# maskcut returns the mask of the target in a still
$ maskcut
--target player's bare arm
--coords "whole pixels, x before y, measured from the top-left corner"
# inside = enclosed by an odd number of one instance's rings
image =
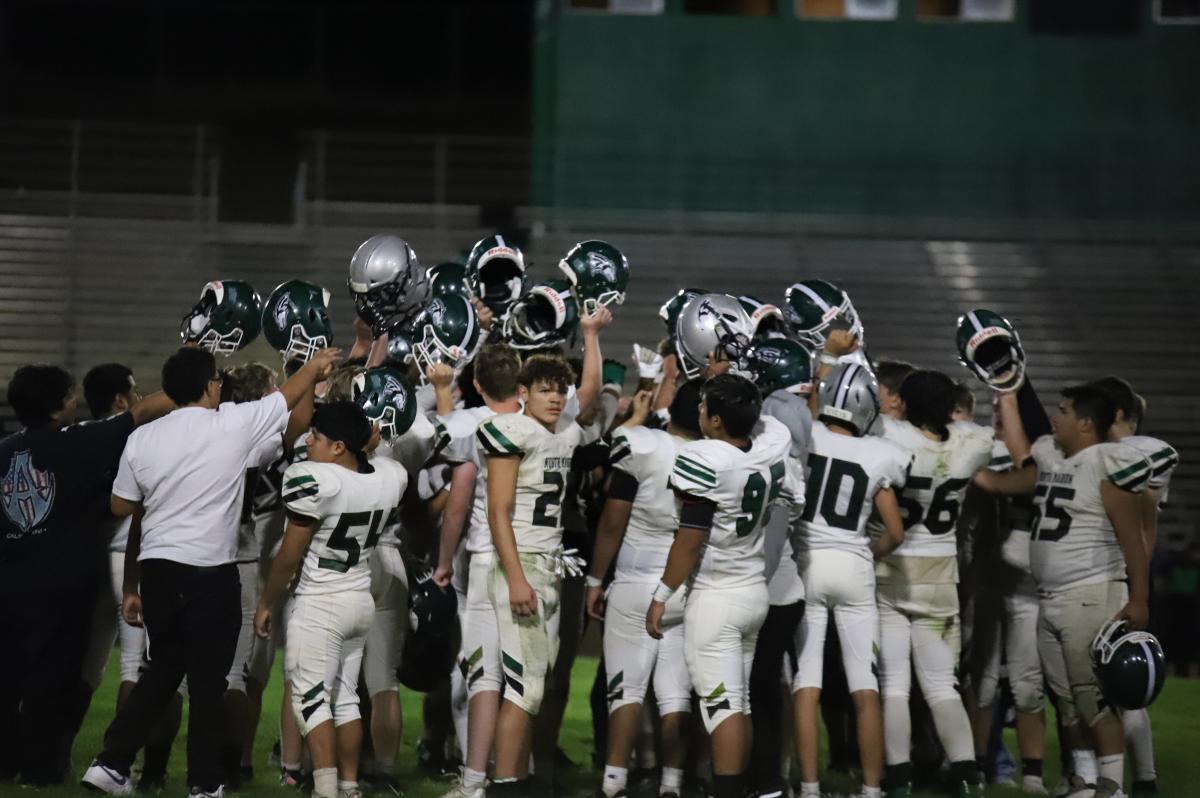
[[[1139,496],[1142,516],[1142,532],[1148,561],[1152,559],[1157,543],[1157,533],[1159,509],[1159,504],[1161,497],[1161,489],[1147,487]]]
[[[259,638],[269,639],[271,632],[272,610],[282,600],[299,569],[317,526],[318,520],[289,512],[288,521],[280,548],[272,563],[271,570],[259,601],[255,616],[255,630]]]
[[[517,476],[521,460],[518,456],[489,456],[487,460],[488,468],[488,521],[497,555],[507,579],[512,610],[519,618],[535,615],[537,608],[537,595],[526,578],[520,561],[511,519],[515,501]]]
[[[440,587],[448,587],[454,572],[453,567],[453,560],[466,525],[474,497],[478,471],[474,463],[465,462],[458,465],[453,469],[446,506],[442,514],[439,542],[438,563],[433,576],[434,582]]]
[[[140,592],[140,573],[139,560],[140,554],[143,510],[139,502],[131,519],[126,546],[123,572],[121,614],[126,623],[139,628],[143,626],[143,616]]]
[[[649,634],[656,639],[661,639],[663,635],[662,623],[666,602],[680,587],[695,570],[707,539],[715,506],[711,501],[681,494],[683,501],[680,514],[681,523],[673,541],[659,586],[647,612],[646,627]],[[698,522],[692,526],[689,518],[707,518],[707,522]]]
[[[1126,618],[1132,628],[1142,630],[1148,626],[1148,560],[1142,533],[1142,514],[1139,495],[1123,490],[1107,480],[1101,483],[1101,493],[1104,506],[1124,555],[1129,586],[1129,600],[1116,617]]]
[[[633,508],[633,502],[609,497],[605,502],[597,527],[596,536],[588,578],[586,605],[588,615],[598,620],[604,620],[605,606],[603,587],[599,584],[608,570],[622,543]]]
[[[584,343],[584,352],[581,381],[576,394],[579,403],[581,416],[587,416],[593,403],[598,399],[602,386],[602,378],[603,360],[599,344],[600,330],[614,319],[611,312],[604,306],[599,306],[595,312],[582,314],[580,322]]]
[[[879,560],[887,556],[897,549],[904,542],[905,534],[902,517],[894,489],[890,488],[879,489],[874,498],[875,507],[885,527],[884,534],[871,543],[871,549],[874,559]]]

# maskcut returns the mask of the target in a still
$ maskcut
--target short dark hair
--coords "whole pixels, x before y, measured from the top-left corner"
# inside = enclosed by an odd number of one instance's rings
[[[725,372],[706,381],[701,389],[701,398],[710,417],[719,417],[729,435],[736,438],[744,438],[749,436],[761,416],[762,398],[759,390],[749,379]]]
[[[203,398],[208,384],[218,374],[215,357],[211,352],[197,347],[182,347],[167,359],[162,368],[162,389],[177,406],[182,406],[196,402]]]
[[[963,381],[955,382],[955,410],[964,412],[973,416],[976,409],[977,398],[973,390]]]
[[[893,393],[899,393],[902,384],[906,378],[916,370],[915,366],[907,362],[895,360],[878,360],[875,365],[874,371],[878,383]]]
[[[529,389],[539,382],[544,382],[554,386],[565,393],[574,385],[574,374],[569,365],[563,358],[547,355],[535,355],[525,360],[517,376],[517,384]]]
[[[133,372],[128,366],[118,363],[106,363],[95,366],[86,373],[82,383],[85,400],[94,419],[104,419],[111,413],[116,397],[128,393],[133,387]]]
[[[703,378],[696,378],[685,383],[677,388],[669,408],[670,423],[698,436],[702,433],[699,422],[699,409],[701,390],[704,383]]]
[[[956,385],[950,377],[941,372],[933,370],[915,370],[904,379],[900,386],[899,395],[905,405],[905,416],[907,421],[919,428],[925,428],[937,434],[944,440],[948,437],[948,426],[958,400]]]
[[[464,408],[474,408],[484,406],[485,402],[482,396],[474,385],[475,375],[475,361],[471,360],[462,370],[456,379],[456,383],[459,390],[462,403]]]
[[[1146,403],[1144,398],[1136,392],[1128,381],[1114,375],[1110,375],[1088,383],[1106,394],[1116,409],[1122,412],[1127,420],[1138,426],[1145,416]]]
[[[277,379],[276,372],[264,363],[255,361],[236,366],[224,372],[225,380],[231,382],[230,400],[236,403],[240,403],[262,399],[272,388],[276,387]]]
[[[482,392],[495,401],[504,401],[511,398],[517,393],[518,381],[517,377],[522,367],[520,355],[516,349],[506,344],[492,343],[484,346],[472,362],[474,369],[474,380],[478,382]]]
[[[1086,418],[1092,422],[1100,441],[1105,440],[1115,420],[1116,407],[1105,391],[1093,385],[1083,384],[1064,388],[1061,392],[1062,397],[1071,401],[1074,414],[1080,418]]]
[[[7,389],[7,399],[21,424],[27,428],[40,428],[50,425],[54,413],[62,410],[75,383],[70,373],[60,367],[46,364],[33,364],[19,367],[10,379]]]

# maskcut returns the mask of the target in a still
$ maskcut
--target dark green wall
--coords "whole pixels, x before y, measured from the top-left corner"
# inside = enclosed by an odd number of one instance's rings
[[[900,20],[885,23],[798,21],[785,0],[774,18],[683,15],[672,0],[665,15],[651,18],[558,11],[558,0],[545,0],[536,27],[534,54],[534,202],[562,207],[659,208],[1061,218],[1185,219],[1200,214],[1200,26],[1159,26],[1151,20],[1148,0],[1139,33],[1126,36],[1067,36],[1030,33],[1025,1],[1012,23],[927,23],[914,20],[914,0],[901,0]]]

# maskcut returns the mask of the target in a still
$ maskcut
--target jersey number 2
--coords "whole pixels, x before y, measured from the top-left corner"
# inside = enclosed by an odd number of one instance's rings
[[[564,476],[561,472],[553,471],[545,471],[543,478],[544,484],[550,485],[554,490],[542,494],[535,502],[532,521],[533,526],[556,528],[560,527],[560,508],[565,488]]]
[[[319,568],[345,573],[359,562],[362,551],[374,548],[381,533],[384,514],[383,510],[342,513],[326,544],[326,548],[346,552],[345,561],[334,558],[321,557],[318,561]],[[351,530],[367,529],[364,543],[360,544],[357,536]]]

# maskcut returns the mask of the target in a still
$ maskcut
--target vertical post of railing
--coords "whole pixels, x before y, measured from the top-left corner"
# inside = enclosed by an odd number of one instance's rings
[[[205,149],[205,129],[203,125],[197,125],[195,133],[192,185],[193,201],[193,222],[200,222],[203,218],[203,204],[205,183],[204,179]]]
[[[218,221],[219,199],[219,178],[220,160],[219,155],[213,155],[208,160],[208,222],[214,224]]]
[[[318,130],[315,135],[315,188],[314,192],[315,220],[318,226],[324,226],[324,204],[326,196],[326,169],[327,147],[327,130]]]
[[[307,184],[308,164],[307,160],[301,160],[298,164],[296,176],[294,180],[293,193],[293,225],[299,228],[304,228],[306,224],[305,202],[307,193]]]
[[[73,218],[76,216],[78,200],[81,139],[81,120],[75,119],[72,124],[72,141],[71,148],[69,216]]]

